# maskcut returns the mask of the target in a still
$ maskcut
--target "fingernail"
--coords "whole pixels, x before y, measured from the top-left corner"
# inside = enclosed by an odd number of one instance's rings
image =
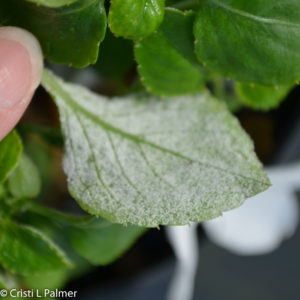
[[[43,64],[42,53],[38,42],[34,36],[28,32],[22,29],[13,27],[1,27],[0,30],[0,108],[6,109],[28,100],[29,97],[37,87],[41,80]]]

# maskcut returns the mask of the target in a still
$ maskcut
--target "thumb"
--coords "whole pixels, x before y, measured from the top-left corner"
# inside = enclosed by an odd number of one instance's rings
[[[43,61],[42,52],[39,44],[35,37],[30,33],[22,29],[14,27],[0,27],[0,141],[9,133],[21,118],[30,101],[35,90],[38,86],[41,80],[43,65]]]

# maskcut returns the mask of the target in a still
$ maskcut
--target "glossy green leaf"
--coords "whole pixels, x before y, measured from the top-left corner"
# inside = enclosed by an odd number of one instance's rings
[[[77,67],[83,67],[96,62],[98,56],[99,46],[100,42],[104,39],[106,28],[106,14],[104,6],[104,0],[78,0],[70,5],[54,8],[44,6],[29,2],[25,0],[0,1],[0,23],[3,25],[9,25],[18,26],[26,29],[33,33],[40,41],[45,57],[52,62],[66,64]]]
[[[66,144],[66,154],[64,160],[64,169],[67,174],[69,190],[81,206],[90,213],[101,216],[117,223],[130,223],[142,226],[155,227],[160,224],[186,224],[192,221],[201,221],[219,216],[221,212],[240,206],[246,198],[266,189],[270,184],[253,151],[253,144],[241,128],[235,118],[231,116],[222,104],[214,99],[206,92],[196,95],[160,100],[154,97],[134,96],[123,99],[116,98],[112,100],[92,93],[82,87],[65,83],[45,70],[43,78],[43,85],[53,96],[58,106]]]
[[[109,12],[108,22],[111,30],[116,36],[120,36],[131,39],[135,39],[144,37],[151,34],[153,32],[158,28],[162,21],[164,16],[164,0],[112,0]]]
[[[90,216],[80,217],[61,213],[38,205],[34,203],[29,209],[34,213],[26,214],[27,221],[32,226],[39,228],[49,236],[53,238],[61,247],[64,243],[64,249],[68,249],[68,253],[72,252],[70,247],[74,248],[78,255],[86,259],[91,263],[97,265],[104,265],[110,263],[118,258],[135,242],[137,238],[145,232],[145,228],[134,226],[125,226],[111,223],[105,220]],[[60,235],[64,234],[63,239],[57,240],[58,234],[57,229]],[[70,239],[71,245],[66,244],[66,240]]]
[[[1,141],[0,142],[0,184],[6,180],[10,172],[14,169],[17,164],[23,148],[20,137],[18,135],[15,131],[13,131]]]
[[[48,7],[59,7],[72,4],[73,3],[79,0],[26,0],[26,1],[35,3],[39,5],[42,5]]]
[[[66,221],[62,222],[61,219],[56,217],[56,214],[61,215],[60,213],[56,213],[54,218],[53,215],[53,210],[47,208],[43,205],[39,205],[35,202],[30,202],[35,209],[30,206],[27,206],[28,210],[18,215],[18,219],[21,223],[31,227],[36,228],[46,236],[68,255],[68,260],[70,260],[73,266],[71,269],[67,267],[49,271],[49,270],[36,274],[30,274],[30,276],[24,276],[23,279],[28,287],[36,289],[46,289],[44,288],[53,289],[57,288],[61,289],[71,278],[79,276],[91,268],[90,264],[84,259],[77,255],[72,246],[69,240],[68,233],[68,226]],[[47,260],[47,256],[43,258]]]
[[[141,236],[145,232],[145,228],[130,225],[125,227],[125,226],[111,223],[102,219],[95,219],[84,225],[71,226],[69,230],[69,235],[73,246],[77,253],[88,260],[91,263],[95,265],[105,265],[112,262],[118,258],[133,245],[137,238]]]
[[[219,73],[228,78],[251,83],[256,82],[265,85],[276,85],[293,83],[300,79],[300,2],[296,0],[279,0],[275,1],[265,0],[242,1],[238,0],[205,0],[202,4],[195,23],[194,32],[196,39],[196,52],[200,61],[210,69]]]
[[[243,104],[251,108],[256,109],[263,110],[267,110],[275,108],[283,101],[291,89],[291,86],[277,87],[277,88],[258,85],[251,86],[246,84],[236,83],[236,92]]]
[[[70,265],[69,261],[61,250],[43,234],[39,231],[29,226],[18,225],[10,222],[0,224],[1,231],[0,240],[0,262],[4,267],[12,272],[23,275],[38,273],[59,269]]]
[[[41,185],[40,176],[36,167],[33,163],[24,153],[21,157],[18,165],[11,175],[8,180],[8,188],[10,192],[14,197],[18,199],[27,198],[33,198],[37,197],[41,189]]]
[[[172,9],[167,9],[163,24],[156,33],[140,41],[136,42],[135,47],[135,56],[139,65],[138,70],[143,83],[147,88],[151,92],[158,95],[176,95],[194,92],[200,89],[204,84],[204,73],[203,69],[197,61],[194,51],[194,40],[192,32],[192,28],[194,20],[194,14],[189,12],[185,13]]]

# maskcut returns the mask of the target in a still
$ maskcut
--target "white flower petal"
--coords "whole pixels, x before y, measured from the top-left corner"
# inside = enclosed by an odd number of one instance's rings
[[[282,168],[275,168],[266,170],[273,185],[267,191],[247,200],[240,208],[224,213],[222,217],[203,223],[204,228],[209,238],[216,244],[236,254],[243,255],[256,255],[268,253],[276,249],[281,243],[285,239],[289,238],[295,232],[298,222],[298,204],[294,191],[297,186],[300,187],[300,166],[296,165]]]

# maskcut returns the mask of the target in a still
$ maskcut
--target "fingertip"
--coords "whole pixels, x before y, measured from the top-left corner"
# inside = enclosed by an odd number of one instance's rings
[[[33,93],[40,83],[42,75],[43,65],[43,60],[42,51],[38,41],[31,33],[23,29],[15,27],[0,27],[0,108],[5,109],[21,103],[28,102],[28,97]]]
[[[0,141],[14,128],[24,113],[26,109],[28,104],[32,98],[33,94],[31,94],[20,104],[22,105],[16,105],[6,110],[1,110],[0,108]]]
[[[9,133],[21,118],[29,103],[35,90],[40,83],[43,69],[43,60],[42,51],[36,38],[30,33],[22,29],[14,27],[0,27],[0,141]]]

